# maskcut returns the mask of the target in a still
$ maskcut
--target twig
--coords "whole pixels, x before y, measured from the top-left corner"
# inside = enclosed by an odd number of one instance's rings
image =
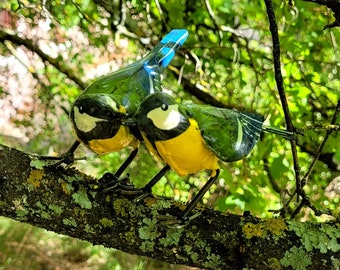
[[[33,77],[35,79],[36,79],[38,85],[39,85],[44,89],[48,89],[49,80],[47,79],[43,81],[44,80],[42,80],[34,67],[25,63],[18,54],[11,41],[6,40],[5,39],[3,43],[6,48],[26,69]],[[47,91],[46,92],[47,94],[51,96],[51,99],[50,97],[49,102],[52,98],[52,97],[51,92]],[[44,81],[48,81],[48,83],[44,82]]]
[[[32,40],[26,39],[18,36],[15,32],[6,30],[0,29],[0,42],[5,42],[3,41],[8,40],[20,46],[21,45],[25,46],[27,48],[38,55],[42,60],[48,62],[58,70],[63,73],[70,79],[76,83],[80,88],[85,89],[87,85],[79,78],[76,76],[72,69],[62,64],[60,60],[56,58],[51,57],[43,52],[37,45],[32,42]]]
[[[312,162],[307,172],[304,176],[301,181],[301,185],[302,187],[306,184],[311,173],[315,166],[316,162],[317,162],[326,143],[329,137],[334,130],[335,129],[327,129],[326,134],[316,153]],[[340,99],[339,99],[330,125],[332,126],[335,125],[337,119],[340,113]]]
[[[324,161],[324,157],[328,156],[326,155],[328,154],[321,154],[325,145],[328,140],[331,133],[335,131],[339,131],[339,125],[335,125],[338,117],[340,113],[340,99],[339,99],[333,115],[333,117],[330,124],[323,128],[326,128],[326,134],[316,153],[312,162],[310,165],[308,170],[303,178],[302,177],[301,184],[302,189],[306,184],[315,166],[317,161],[320,160]],[[298,214],[300,210],[303,206],[307,206],[312,209],[317,216],[323,214],[331,214],[329,210],[320,211],[314,206],[313,205],[307,197],[303,189],[302,191],[301,189],[302,193],[300,193],[302,200],[300,204],[295,211],[292,216],[293,217]],[[337,52],[335,44],[333,39],[332,38],[332,43],[335,54]],[[329,167],[330,168],[332,168],[332,164],[326,163]],[[340,4],[338,4],[338,8],[340,11]],[[337,169],[337,166],[335,166],[335,169]],[[339,78],[339,73],[338,76]]]
[[[278,29],[272,2],[271,0],[264,0],[266,5],[267,13],[269,21],[273,44],[273,58],[275,74],[275,78],[279,95],[283,109],[286,121],[288,131],[295,131],[292,121],[283,85],[283,79],[281,71],[280,54],[280,43],[278,33]],[[296,180],[296,189],[295,193],[300,194],[301,187],[300,170],[296,146],[296,140],[291,140],[291,145],[294,167],[295,174]]]
[[[219,30],[217,31],[218,33],[219,41],[220,45],[222,45],[222,41],[223,37],[222,31],[221,31],[219,26],[216,20],[216,16],[213,11],[210,4],[209,0],[205,0],[204,2],[209,15],[210,16],[212,21],[214,25],[215,30]]]

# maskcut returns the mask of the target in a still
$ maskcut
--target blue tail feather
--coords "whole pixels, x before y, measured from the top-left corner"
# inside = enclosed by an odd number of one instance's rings
[[[161,41],[162,44],[171,43],[171,42],[174,43],[180,44],[180,47],[184,43],[188,36],[188,31],[184,29],[174,29],[165,36]]]
[[[165,56],[159,60],[159,65],[163,67],[164,68],[166,68],[169,64],[172,59],[175,55],[175,53],[173,49],[168,47],[165,47],[160,50],[160,52]]]
[[[188,31],[184,29],[174,29],[167,34],[160,42],[150,53],[148,57],[147,56],[145,60],[144,68],[149,75],[153,77],[157,74],[160,74],[170,63],[179,47],[182,46],[188,37]]]

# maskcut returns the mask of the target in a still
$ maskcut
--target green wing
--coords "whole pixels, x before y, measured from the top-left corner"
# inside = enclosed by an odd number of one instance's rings
[[[152,92],[158,92],[162,90],[158,76],[154,77],[149,76],[144,67],[145,61],[149,58],[147,57],[115,72],[100,78],[94,82],[87,88],[84,91],[81,95],[101,94],[102,93],[110,95],[117,103],[123,105],[128,111],[134,112],[143,99]]]
[[[220,160],[228,162],[240,160],[249,154],[259,140],[262,129],[263,118],[259,115],[250,113],[243,113],[227,109],[218,108],[210,106],[191,104],[184,104],[182,110],[191,118],[195,119],[198,123],[202,135],[207,145],[216,155]]]
[[[188,36],[188,31],[184,29],[174,29],[168,33],[152,51],[144,57],[138,60],[126,67],[100,78],[85,89],[82,95],[101,94],[105,94],[109,95],[119,104],[124,106],[128,112],[132,113],[135,112],[138,106],[145,98],[147,96],[153,93],[162,91],[161,82],[161,74],[165,68],[169,65],[179,47],[184,43]]]

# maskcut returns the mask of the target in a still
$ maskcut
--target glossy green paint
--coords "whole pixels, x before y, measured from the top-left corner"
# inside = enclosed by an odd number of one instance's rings
[[[221,160],[229,162],[239,160],[245,157],[252,150],[259,139],[262,129],[263,118],[257,114],[243,113],[227,109],[218,108],[206,105],[199,105],[191,103],[178,103],[170,96],[164,93],[156,93],[147,97],[142,104],[134,117],[139,130],[147,136],[151,142],[168,140],[178,136],[184,132],[190,126],[189,119],[194,119],[197,123],[204,141],[210,150]],[[162,128],[157,127],[156,120],[149,117],[157,118],[156,112],[161,114],[167,110],[174,110],[174,113],[170,113],[165,121],[169,124],[170,129],[166,129],[166,124]],[[193,138],[188,138],[187,143]],[[151,113],[155,110],[155,114]],[[187,141],[183,141],[184,145]],[[159,108],[163,109],[156,111]]]

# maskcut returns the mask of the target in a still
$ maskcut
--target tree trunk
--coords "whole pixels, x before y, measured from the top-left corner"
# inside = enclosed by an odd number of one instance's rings
[[[96,180],[71,168],[48,166],[42,161],[32,156],[5,146],[0,146],[0,215],[24,222],[62,234],[121,250],[133,254],[141,255],[176,264],[181,264],[209,269],[340,269],[340,225],[338,224],[287,221],[279,218],[261,220],[249,215],[242,216],[225,214],[204,208],[200,209],[201,215],[183,228],[170,228],[158,224],[158,216],[168,213],[175,215],[185,206],[178,203],[163,199],[148,197],[140,202],[134,202],[133,198],[112,192],[107,195],[101,191]]]

